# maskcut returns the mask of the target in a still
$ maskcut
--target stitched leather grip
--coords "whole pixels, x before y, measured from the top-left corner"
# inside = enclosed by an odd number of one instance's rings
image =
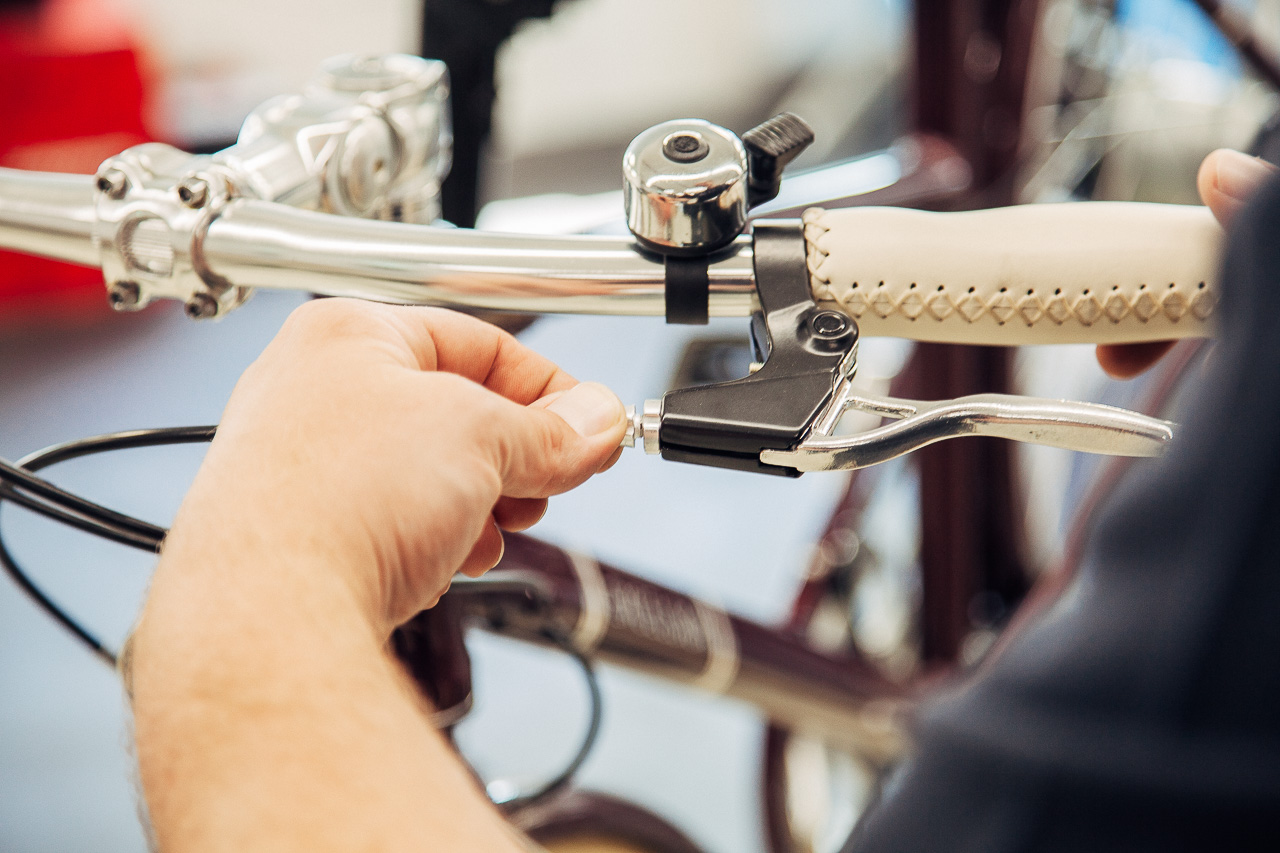
[[[962,213],[933,213],[895,208],[809,209],[803,217],[811,285],[818,301],[833,302],[858,321],[861,334],[967,344],[1120,343],[1212,335],[1223,230],[1204,207],[1121,202],[1092,202],[1023,206]]]

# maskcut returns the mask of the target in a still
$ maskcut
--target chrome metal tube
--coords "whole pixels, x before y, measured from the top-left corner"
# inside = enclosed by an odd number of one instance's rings
[[[592,236],[553,237],[501,234],[348,218],[297,210],[258,201],[235,201],[212,223],[203,241],[204,262],[209,270],[237,286],[298,290],[390,302],[533,312],[632,315],[664,315],[665,280],[662,260],[636,251],[632,238]],[[741,237],[709,267],[712,316],[745,316],[754,309],[755,291],[750,237]]]
[[[95,214],[94,180],[93,176],[31,172],[0,168],[0,249],[8,249],[88,266],[99,266],[99,255],[93,241]]]

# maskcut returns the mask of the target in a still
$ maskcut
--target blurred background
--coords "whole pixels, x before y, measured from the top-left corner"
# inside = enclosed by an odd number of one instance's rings
[[[449,60],[454,73],[455,171],[445,191],[445,216],[458,224],[510,231],[615,232],[621,223],[620,154],[634,134],[669,117],[701,116],[740,132],[785,109],[805,117],[818,137],[796,169],[848,161],[860,164],[846,190],[866,194],[893,183],[919,143],[915,25],[933,4],[897,0],[563,0],[224,0],[213,4],[157,0],[0,0],[0,167],[91,173],[104,158],[147,139],[207,153],[231,145],[246,114],[269,96],[300,89],[326,57],[347,53],[419,52]],[[1190,0],[1047,0],[1034,5],[1034,42],[1012,164],[994,182],[1010,203],[1097,197],[1195,203],[1194,168],[1213,147],[1252,147],[1275,109],[1275,96]],[[0,455],[11,460],[55,442],[118,429],[215,422],[234,383],[303,296],[262,293],[222,323],[192,323],[167,303],[130,316],[108,311],[99,273],[0,253]],[[784,619],[845,482],[837,474],[786,481],[670,464],[629,452],[612,473],[557,501],[534,533],[770,625]],[[116,677],[28,603],[13,585],[0,580],[0,851],[143,851],[129,751],[128,720]],[[606,668],[604,734],[579,777],[584,786],[625,796],[658,812],[710,852],[764,850],[759,801],[761,721],[751,709]],[[475,636],[478,708],[458,734],[464,750],[486,778],[527,783],[551,775],[571,752],[586,720],[586,696],[571,663],[512,644]],[[680,374],[732,371],[745,363],[746,323],[720,320],[704,328],[666,327],[657,319],[545,318],[522,338],[581,378],[607,382],[629,403],[660,396]],[[910,463],[884,471],[858,533],[871,580],[861,600],[867,647],[889,661],[920,657],[920,475]],[[15,554],[70,611],[118,647],[144,594],[151,561],[9,509],[2,522]],[[1018,535],[1011,545],[1031,579],[1061,563],[1072,518],[1097,475],[1096,464],[1057,450],[1020,451],[1014,469]],[[125,452],[69,464],[55,472],[55,481],[123,511],[167,524],[200,460],[199,449]],[[1087,347],[1022,351],[1010,366],[1015,386],[1032,393],[1129,404],[1153,393],[1156,379],[1122,385],[1104,380]],[[861,378],[882,389],[901,372],[911,350],[897,341],[863,341]],[[1242,0],[1231,8],[1268,46],[1280,43],[1280,2]],[[978,658],[1007,614],[1002,606],[975,609],[963,653]],[[996,73],[1002,59],[978,38],[968,43],[962,65],[976,81]]]

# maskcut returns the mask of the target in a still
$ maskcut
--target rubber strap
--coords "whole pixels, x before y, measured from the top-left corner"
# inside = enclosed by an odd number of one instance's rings
[[[665,314],[667,324],[707,325],[709,316],[709,286],[708,261],[705,256],[682,258],[669,255],[664,258],[665,280]]]

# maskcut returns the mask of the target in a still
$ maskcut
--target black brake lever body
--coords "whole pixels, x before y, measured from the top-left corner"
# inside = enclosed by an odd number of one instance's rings
[[[811,294],[803,233],[799,225],[761,222],[754,227],[754,264],[760,310],[752,319],[752,338],[761,367],[750,376],[722,383],[670,391],[663,397],[659,432],[661,456],[669,460],[793,477],[799,476],[797,469],[761,463],[761,450],[788,449],[799,443],[831,402],[835,387],[855,369],[858,332],[855,322],[842,313],[820,309]]]

